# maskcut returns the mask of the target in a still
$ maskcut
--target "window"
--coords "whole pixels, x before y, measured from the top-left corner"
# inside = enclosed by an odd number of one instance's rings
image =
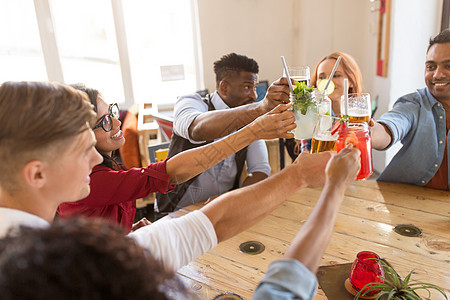
[[[16,81],[25,80],[36,81],[47,80],[47,75],[40,40],[34,6],[32,1],[26,0],[16,0],[14,1],[0,1],[0,82],[15,80]]]
[[[182,0],[160,1],[159,2],[142,0],[129,0],[123,2],[126,31],[129,49],[131,70],[132,70],[134,93],[136,102],[153,102],[160,103],[175,102],[177,97],[189,93],[195,92],[196,87],[193,28],[191,14],[191,1]]]
[[[94,1],[86,0],[66,1],[52,0],[50,4],[56,38],[65,83],[83,83],[100,91],[108,102],[124,103],[124,93],[117,46],[111,2],[107,0],[98,0]]]
[[[202,68],[196,65],[198,56],[195,43],[193,12],[192,6],[196,4],[196,0],[149,1],[145,0],[67,0],[63,1],[55,0],[17,0],[0,2],[0,62],[1,66],[0,82],[11,80],[59,80],[69,84],[74,83],[83,83],[100,91],[108,102],[117,102],[127,109],[134,102],[174,103],[178,96],[193,92],[203,84],[198,82],[202,77],[195,73]]]

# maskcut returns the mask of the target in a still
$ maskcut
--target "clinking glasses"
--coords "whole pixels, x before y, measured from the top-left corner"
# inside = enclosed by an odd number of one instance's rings
[[[109,113],[104,115],[98,120],[97,125],[94,126],[93,129],[94,130],[101,127],[105,132],[108,132],[112,130],[113,124],[112,118],[119,119],[119,107],[117,103],[114,103],[109,105]]]

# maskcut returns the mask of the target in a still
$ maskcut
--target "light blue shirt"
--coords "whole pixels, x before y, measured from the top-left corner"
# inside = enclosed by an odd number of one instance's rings
[[[317,280],[315,275],[301,263],[299,261],[292,259],[281,259],[271,263],[265,276],[259,284],[253,296],[253,300],[282,300],[295,299],[300,300],[313,299],[316,292]]]
[[[392,141],[389,147],[399,141],[404,145],[402,147],[382,173],[380,175],[377,180],[397,182],[413,184],[423,186],[427,184],[435,174],[441,165],[443,160],[446,138],[449,134],[446,129],[446,120],[445,111],[441,103],[433,97],[427,88],[425,88],[399,98],[394,105],[392,110],[382,115],[378,122],[385,124],[389,129],[392,135]],[[450,186],[450,172],[448,178]],[[448,152],[450,152],[450,147],[448,147]],[[450,159],[450,153],[447,154]]]
[[[201,174],[194,180],[185,193],[175,209],[178,209],[197,202],[207,200],[209,197],[221,194],[232,189],[237,172],[237,168],[235,160],[235,154],[232,155]],[[197,116],[208,111],[208,106],[197,93],[192,95],[184,96],[179,98],[174,108],[174,125],[173,129],[176,134],[188,140],[194,144],[204,143],[206,141],[195,141],[190,138],[188,128]],[[249,144],[246,159],[247,173],[261,172],[269,176],[271,171],[266,144],[262,139]],[[220,110],[229,109],[229,107],[221,98],[216,91],[211,97],[211,101],[216,110]]]

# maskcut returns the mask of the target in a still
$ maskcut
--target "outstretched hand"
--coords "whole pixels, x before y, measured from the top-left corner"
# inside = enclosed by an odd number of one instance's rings
[[[346,187],[352,183],[356,178],[361,166],[360,159],[360,151],[350,143],[336,155],[328,162],[325,172],[327,182],[334,185],[342,185]]]
[[[279,104],[284,104],[289,103],[290,90],[287,79],[288,78],[282,77],[270,85],[264,99],[260,102],[263,109],[267,112],[271,110]]]
[[[259,117],[249,125],[252,131],[258,139],[288,138],[294,138],[294,134],[289,132],[296,127],[294,113],[290,110],[291,104],[280,104],[273,109],[269,112]]]
[[[325,181],[325,169],[329,161],[335,154],[335,152],[328,151],[324,152],[311,154],[307,152],[302,152],[296,159],[293,164],[297,167],[298,173],[300,178],[303,179],[299,181],[305,182],[307,187],[320,187],[324,185]]]

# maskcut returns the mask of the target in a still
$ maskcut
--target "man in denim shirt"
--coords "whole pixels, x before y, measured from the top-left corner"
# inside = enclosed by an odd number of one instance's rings
[[[417,90],[413,93],[404,96],[397,100],[392,110],[382,115],[372,128],[372,146],[376,149],[386,149],[400,140],[403,146],[380,175],[377,180],[407,183],[439,189],[449,190],[450,181],[448,159],[449,155],[448,140],[450,125],[450,30],[446,29],[430,40],[425,65],[425,81],[427,88]]]

